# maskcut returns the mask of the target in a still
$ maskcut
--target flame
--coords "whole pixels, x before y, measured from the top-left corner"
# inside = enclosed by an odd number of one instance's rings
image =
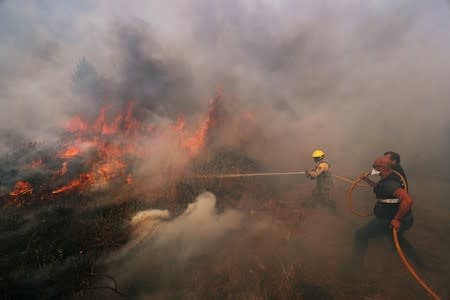
[[[119,176],[123,175],[127,165],[122,161],[115,159],[103,164],[98,167],[98,171],[102,178],[107,182]]]
[[[94,182],[93,178],[93,174],[89,173],[84,173],[79,176],[79,177],[68,184],[58,189],[53,191],[52,194],[59,194],[79,187],[84,187]]]
[[[111,135],[116,133],[117,132],[122,121],[123,116],[119,114],[117,114],[112,122],[108,123],[106,116],[106,112],[111,109],[111,105],[103,107],[102,107],[99,115],[97,119],[94,124],[94,128],[104,135]]]
[[[59,153],[59,157],[67,159],[70,158],[74,157],[80,154],[81,153],[81,149],[77,146],[75,145],[71,145],[66,148],[66,149]]]
[[[175,124],[171,126],[171,129],[175,132],[182,132],[184,130],[186,122],[186,120],[183,114],[179,114],[178,116]]]
[[[183,146],[189,153],[192,157],[198,154],[202,148],[205,143],[205,139],[207,135],[210,126],[213,124],[210,119],[206,119],[208,120],[203,121],[200,127],[195,134],[184,141]]]
[[[16,198],[22,195],[30,195],[36,193],[31,184],[25,181],[18,181],[4,204],[8,206],[8,202],[19,205],[27,204],[36,199],[48,199],[47,188],[57,182],[61,184],[50,192],[53,196],[59,195],[65,192],[91,190],[101,187],[109,187],[112,182],[116,183],[132,185],[135,180],[134,174],[130,171],[129,162],[134,162],[138,159],[145,159],[154,154],[153,149],[160,151],[161,147],[148,147],[151,141],[175,142],[186,155],[180,155],[175,158],[185,163],[200,153],[205,146],[211,128],[216,122],[218,103],[221,97],[221,91],[218,90],[210,103],[210,107],[206,116],[196,125],[189,122],[184,115],[180,114],[172,125],[163,122],[157,125],[142,122],[135,118],[135,101],[128,101],[127,106],[124,110],[120,110],[117,106],[107,105],[101,107],[97,116],[91,119],[76,115],[64,125],[63,145],[56,152],[56,164],[48,163],[48,169],[55,167],[44,189],[36,189],[43,193],[27,198]],[[176,175],[168,179],[167,172],[161,172],[157,175],[152,174],[152,184],[162,186],[177,177]],[[35,159],[25,167],[38,168],[44,164],[43,159]],[[80,170],[71,170],[77,166]],[[29,148],[35,145],[30,143]],[[174,174],[172,169],[169,174]],[[168,143],[173,147],[173,143]]]
[[[187,129],[187,121],[184,115],[180,114],[174,124],[168,127],[158,127],[152,124],[144,124],[134,117],[135,101],[129,101],[125,111],[121,111],[110,105],[102,106],[96,118],[90,121],[78,115],[71,119],[64,127],[67,131],[66,142],[57,153],[58,157],[61,161],[61,165],[54,173],[49,183],[55,182],[56,177],[68,176],[69,167],[78,166],[84,170],[69,181],[54,189],[51,193],[55,195],[75,190],[84,190],[93,187],[107,186],[112,181],[125,183],[129,185],[133,184],[134,180],[133,174],[129,172],[128,162],[136,158],[143,158],[150,153],[144,147],[150,135],[160,137],[175,138],[181,148],[191,157],[197,156],[205,145],[210,128],[215,124],[217,102],[221,95],[217,95],[213,99],[207,117],[201,121],[198,127],[194,129]],[[10,195],[14,197],[25,194],[31,194],[33,190],[30,183],[23,181],[19,181]],[[29,165],[34,168],[43,164],[43,160],[35,160]],[[73,164],[68,163],[76,157],[80,158]]]
[[[76,132],[79,136],[70,144],[65,146],[64,150],[59,153],[59,157],[65,160],[60,168],[56,173],[57,176],[64,176],[68,171],[68,165],[67,160],[83,153],[82,149],[90,148],[91,156],[87,157],[85,164],[90,170],[84,173],[64,186],[54,190],[51,194],[58,194],[78,188],[83,189],[95,185],[103,185],[108,183],[115,178],[122,177],[128,182],[132,182],[132,177],[127,177],[126,174],[127,165],[125,157],[137,155],[142,156],[142,151],[136,146],[138,138],[133,136],[141,129],[146,130],[139,121],[133,118],[134,102],[130,101],[128,104],[126,113],[107,114],[113,109],[111,105],[103,106],[100,110],[99,114],[93,122],[85,122],[79,117],[74,118],[66,128],[72,132]]]
[[[21,195],[28,194],[32,194],[32,185],[29,183],[25,181],[20,181],[16,182],[14,191],[10,192],[10,196],[16,197]]]
[[[133,116],[133,114],[135,103],[134,101],[129,101],[127,105],[127,113],[123,120],[124,124],[124,129],[130,134],[139,130],[143,129],[142,124],[142,123],[136,120]],[[149,131],[151,132],[153,127],[149,127]]]
[[[180,143],[181,147],[185,149],[191,157],[196,156],[205,145],[207,136],[210,129],[216,122],[215,117],[217,113],[217,105],[221,95],[218,91],[216,95],[210,102],[211,106],[209,110],[207,118],[201,122],[199,128],[192,134],[187,133],[185,129],[186,120],[183,114],[179,115],[175,124],[171,126],[172,131],[176,133],[180,139]]]
[[[216,121],[215,116],[217,111],[216,108],[221,94],[217,94],[210,102],[211,103],[211,107],[208,113],[208,117],[203,121],[195,134],[187,139],[183,144],[183,147],[188,150],[189,154],[192,156],[196,156],[204,146],[206,142],[206,138],[209,131],[210,127],[214,125]]]

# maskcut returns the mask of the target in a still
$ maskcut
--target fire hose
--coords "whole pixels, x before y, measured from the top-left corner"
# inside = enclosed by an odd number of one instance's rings
[[[433,299],[438,300],[442,300],[425,282],[417,273],[408,260],[404,254],[404,253],[400,246],[398,239],[398,233],[396,229],[392,227],[392,232],[395,245],[397,251],[403,263],[409,272],[414,278],[420,286],[426,290]],[[358,212],[353,209],[352,202],[352,197],[353,191],[358,184],[362,179],[362,175],[358,179],[354,180],[352,186],[349,188],[347,196],[347,202],[349,210],[354,214],[361,217],[367,217],[373,214],[366,214]],[[402,182],[406,191],[408,191],[408,187],[406,181],[402,175],[398,171],[392,170],[396,175],[398,175]]]
[[[255,173],[251,173],[229,174],[220,174],[200,175],[194,177],[196,178],[227,178],[248,177],[270,176],[291,175],[306,175],[306,171],[295,171],[293,172],[275,172]],[[333,174],[330,175],[345,182],[353,184],[354,182],[355,181],[350,178],[349,178]],[[367,187],[367,186],[359,184],[357,184],[358,186],[363,187]]]

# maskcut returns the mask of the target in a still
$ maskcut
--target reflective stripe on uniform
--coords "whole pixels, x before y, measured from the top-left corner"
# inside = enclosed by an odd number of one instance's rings
[[[377,202],[381,203],[394,204],[399,203],[400,201],[400,199],[396,198],[389,198],[387,199],[377,199]]]

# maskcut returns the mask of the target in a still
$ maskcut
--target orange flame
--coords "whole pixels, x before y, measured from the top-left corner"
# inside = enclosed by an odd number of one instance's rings
[[[206,138],[208,134],[210,127],[214,125],[216,121],[215,119],[216,111],[216,107],[221,94],[217,94],[210,102],[212,107],[210,108],[207,119],[203,121],[195,134],[184,141],[183,146],[189,153],[192,156],[196,156],[204,146],[206,142]]]
[[[78,147],[74,145],[70,145],[72,146],[69,146],[63,151],[59,153],[59,157],[64,158],[66,159],[71,158],[80,154],[81,153],[81,149]]]
[[[14,197],[15,197],[26,194],[32,194],[32,188],[31,184],[25,181],[20,181],[16,182],[14,191],[10,192],[10,195]]]
[[[171,129],[176,132],[180,132],[184,130],[185,126],[186,120],[184,116],[185,115],[179,114],[177,118],[177,120],[175,124],[171,126]]]
[[[58,194],[74,189],[79,187],[83,187],[89,184],[94,182],[92,173],[84,173],[79,176],[79,177],[68,184],[58,189],[53,191],[52,194]]]
[[[92,185],[97,185],[107,183],[117,178],[123,178],[127,184],[132,184],[134,180],[133,176],[127,172],[126,157],[143,157],[145,153],[144,149],[140,145],[144,135],[152,134],[159,129],[153,125],[144,125],[133,117],[134,101],[129,101],[126,113],[112,113],[112,105],[103,106],[95,120],[91,122],[84,121],[80,116],[76,116],[66,126],[67,131],[78,134],[73,142],[65,146],[63,150],[59,153],[59,157],[66,160],[54,175],[63,176],[68,173],[68,164],[67,160],[85,153],[84,149],[88,146],[92,149],[94,153],[85,164],[89,167],[89,171],[81,174],[74,180],[52,192],[55,195],[75,189],[85,189]],[[206,119],[201,122],[199,127],[192,133],[186,132],[186,118],[180,114],[175,123],[170,127],[171,131],[176,133],[181,147],[192,157],[198,154],[204,146],[210,127],[215,123],[216,107],[220,95],[218,92],[211,102],[212,106]]]

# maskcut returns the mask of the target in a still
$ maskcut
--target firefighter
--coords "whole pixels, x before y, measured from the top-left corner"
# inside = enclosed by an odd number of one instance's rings
[[[392,172],[393,166],[390,158],[384,156],[375,160],[372,171],[362,175],[362,179],[372,186],[377,200],[374,209],[374,213],[375,217],[355,233],[353,249],[353,258],[357,263],[361,263],[368,245],[369,239],[387,235],[392,238],[391,228],[397,230],[400,242],[406,253],[418,262],[420,261],[414,249],[403,237],[403,233],[413,225],[413,216],[411,208],[413,201],[409,194],[404,190],[398,177]],[[368,178],[369,175],[378,175],[382,178],[376,183]]]
[[[336,211],[336,205],[334,201],[330,197],[330,191],[333,186],[333,182],[330,170],[330,165],[325,159],[325,155],[324,151],[320,150],[316,150],[312,153],[312,157],[316,165],[314,169],[310,171],[305,171],[305,174],[311,179],[316,181],[316,186],[312,192],[312,198],[310,202],[303,203],[305,207],[315,207],[319,203],[327,206]]]

